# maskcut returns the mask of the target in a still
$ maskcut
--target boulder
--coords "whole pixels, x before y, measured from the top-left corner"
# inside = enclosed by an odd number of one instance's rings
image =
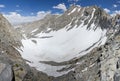
[[[0,81],[15,81],[13,77],[14,77],[13,73],[12,68],[9,64],[0,63]]]

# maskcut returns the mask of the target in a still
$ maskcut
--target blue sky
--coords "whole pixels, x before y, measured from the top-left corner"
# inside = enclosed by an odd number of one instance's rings
[[[57,13],[61,13],[63,12],[71,6],[69,5],[74,3],[78,5],[84,6],[88,6],[95,5],[99,6],[104,9],[109,13],[111,14],[114,13],[120,13],[120,0],[0,0],[0,12],[4,14],[6,17],[6,14],[9,21],[8,15],[9,16],[10,14],[10,16],[14,15],[26,17],[26,16],[28,17],[33,16],[37,16],[39,12],[40,16],[42,12],[43,16],[45,12],[45,14],[48,13],[46,14],[50,13],[54,14]]]
[[[0,8],[0,11],[3,12],[7,13],[10,12],[14,12],[16,11],[24,15],[30,15],[30,13],[37,13],[39,11],[51,11],[53,13],[57,12],[61,12],[62,11],[53,8],[53,6],[55,6],[61,3],[64,3],[68,9],[69,5],[75,3],[82,6],[86,6],[95,5],[99,6],[103,8],[107,8],[113,11],[114,10],[119,10],[120,8],[120,0],[0,0],[0,4],[5,6],[4,8]]]

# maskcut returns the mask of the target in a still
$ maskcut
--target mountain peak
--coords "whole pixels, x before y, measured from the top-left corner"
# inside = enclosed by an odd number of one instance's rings
[[[94,6],[90,6],[84,7],[76,5],[71,5],[70,8],[64,13],[69,13],[69,15],[73,13],[73,14],[76,13],[85,13],[87,15],[88,14],[92,14],[92,11],[95,10],[95,15],[98,16],[102,15],[108,17],[110,17],[110,15],[106,13],[103,9],[95,5]]]
[[[109,23],[110,21],[109,22],[110,17],[111,16],[107,13],[101,8],[95,5],[93,6],[82,7],[80,6],[73,5],[64,13],[67,15],[69,15],[69,17],[78,17],[84,20],[85,18],[85,23],[83,24],[88,24],[88,28],[89,28],[92,23],[96,24],[97,27],[98,25],[103,28],[110,27],[108,26],[104,26],[103,23],[106,22],[104,23]],[[89,19],[91,21],[88,23]]]

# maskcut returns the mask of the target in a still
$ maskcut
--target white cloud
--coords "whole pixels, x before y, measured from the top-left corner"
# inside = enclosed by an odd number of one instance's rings
[[[46,11],[40,11],[35,14],[37,15],[32,16],[34,15],[30,16],[23,16],[17,12],[9,12],[9,14],[3,14],[5,18],[6,17],[9,21],[10,23],[14,25],[23,23],[30,22],[34,21],[39,20],[45,17],[46,15],[52,13],[50,11],[44,12]]]
[[[0,8],[4,8],[6,6],[1,4],[0,3]]]
[[[104,12],[105,11],[108,13],[110,13],[110,10],[108,8],[104,8]]]
[[[115,4],[113,4],[113,8],[114,6],[115,8],[119,6]]]
[[[120,10],[116,10],[115,13],[120,14]]]
[[[115,16],[116,14],[120,14],[120,10],[118,10],[114,11],[111,15],[111,16]]]
[[[53,6],[53,8],[60,9],[64,11],[68,10],[67,9],[64,3],[60,3],[62,4],[58,4],[57,6]]]

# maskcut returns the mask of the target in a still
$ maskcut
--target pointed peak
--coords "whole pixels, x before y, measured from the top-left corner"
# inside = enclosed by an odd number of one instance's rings
[[[90,9],[90,10],[94,8],[94,9],[99,10],[103,10],[101,8],[96,5],[90,6],[89,6],[85,7],[87,6],[83,7],[79,5],[72,4],[68,10],[70,11],[74,9],[75,8],[80,9],[78,8],[83,8]]]

